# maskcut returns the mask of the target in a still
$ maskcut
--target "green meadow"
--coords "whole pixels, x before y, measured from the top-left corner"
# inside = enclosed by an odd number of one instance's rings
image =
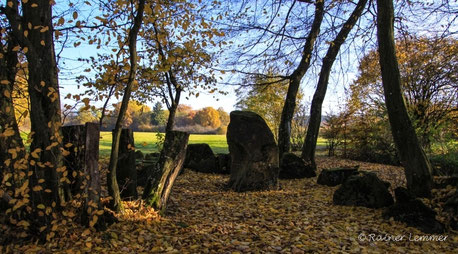
[[[209,144],[212,149],[214,153],[228,153],[228,148],[226,140],[226,135],[213,135],[195,134],[191,134],[189,142],[190,144],[201,143],[205,143]],[[156,133],[150,132],[134,132],[134,141],[136,149],[140,150],[144,153],[158,152],[157,143],[157,137]],[[112,136],[111,132],[101,132],[101,138],[99,147],[100,149],[100,156],[102,157],[111,155],[110,154],[112,140]]]
[[[226,140],[226,135],[202,134],[191,134],[189,142],[191,144],[201,143],[205,143],[209,144],[212,149],[214,153],[228,153],[228,146]],[[140,150],[144,153],[158,152],[157,143],[157,134],[153,132],[134,132],[134,141],[136,149]],[[100,135],[100,140],[99,149],[101,157],[109,157],[111,148],[112,140],[112,136],[111,132],[103,131]],[[324,138],[319,138],[317,144],[317,148],[320,149],[326,147],[326,142]],[[25,143],[27,139],[27,133],[21,131],[21,135]]]
[[[226,140],[226,135],[200,134],[191,134],[190,137],[189,144],[204,143],[209,144],[212,149],[214,153],[228,153],[228,146]],[[157,138],[156,133],[150,132],[134,132],[134,141],[136,149],[140,150],[144,153],[158,152],[157,145]],[[100,149],[100,157],[108,157],[110,154],[112,137],[110,132],[101,132]],[[326,147],[325,139],[319,138],[317,145],[318,149]]]

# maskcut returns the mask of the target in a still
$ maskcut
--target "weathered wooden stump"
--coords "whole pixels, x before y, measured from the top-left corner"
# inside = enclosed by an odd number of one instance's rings
[[[84,187],[84,200],[82,216],[82,223],[88,226],[95,227],[101,229],[106,227],[106,219],[110,217],[103,213],[103,207],[100,200],[101,196],[101,178],[98,164],[99,154],[99,148],[100,132],[99,125],[95,123],[86,123],[85,128],[85,144],[84,146],[86,151],[84,157],[84,165],[83,172],[84,178],[82,186]]]
[[[65,185],[65,189],[66,199],[69,200],[73,198],[74,196],[82,193],[83,189],[82,183],[84,178],[85,159],[86,153],[96,152],[95,151],[91,151],[86,148],[86,134],[87,130],[86,125],[74,125],[70,126],[66,126],[62,127],[63,141],[64,145],[69,153],[64,159],[64,165],[67,171],[67,177],[71,183]],[[97,155],[98,153],[98,146],[97,148]]]
[[[136,199],[138,197],[137,188],[137,182],[136,159],[133,132],[131,129],[122,129],[119,146],[118,167],[116,173],[116,175],[120,191],[121,197],[125,199],[130,198]]]
[[[168,131],[166,135],[163,148],[160,155],[159,160],[149,178],[146,185],[142,196],[145,200],[147,205],[151,206],[157,210],[164,212],[166,208],[168,198],[175,180],[181,169],[185,160],[186,150],[189,138],[189,134],[185,132],[175,131]]]
[[[101,201],[101,179],[98,162],[99,156],[99,149],[100,131],[98,123],[87,123],[84,125],[66,126],[62,128],[64,140],[64,144],[73,144],[66,146],[70,153],[65,158],[65,165],[68,171],[67,176],[71,181],[71,185],[67,189],[68,198],[75,197],[81,198],[83,202],[81,217],[81,221],[83,225],[94,227],[101,229],[105,228],[107,215],[103,213],[103,207]]]
[[[228,184],[229,188],[239,192],[244,191],[270,190],[278,188],[279,160],[279,152],[273,135],[263,118],[253,112],[245,111],[234,111],[230,113],[230,122],[227,133],[227,138],[231,159],[231,176]]]

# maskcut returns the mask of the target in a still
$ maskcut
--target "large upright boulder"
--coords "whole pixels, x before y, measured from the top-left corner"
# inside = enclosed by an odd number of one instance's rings
[[[314,168],[310,167],[303,159],[296,155],[292,153],[285,153],[282,157],[280,163],[280,170],[279,177],[282,179],[293,179],[308,178],[315,177],[316,175]]]
[[[395,190],[396,203],[390,207],[383,213],[383,216],[386,220],[392,218],[396,221],[404,222],[409,226],[417,228],[425,233],[432,234],[439,234],[444,232],[445,228],[443,224],[436,220],[436,212],[432,209],[424,204],[420,199],[417,199],[411,195],[407,189],[398,186]]]
[[[231,175],[228,186],[235,191],[250,191],[278,189],[279,157],[278,148],[271,131],[262,117],[253,112],[245,111],[234,111],[230,113],[230,122],[227,133],[227,139],[231,160]]]
[[[204,143],[198,144],[189,144],[187,147],[186,156],[183,167],[188,168],[194,171],[206,173],[212,173],[218,171],[217,159],[209,145]]]
[[[333,196],[333,203],[337,205],[356,206],[361,206],[371,208],[380,208],[392,205],[394,202],[393,198],[388,190],[387,184],[378,178],[375,173],[361,171],[360,173],[349,177],[335,192]]]

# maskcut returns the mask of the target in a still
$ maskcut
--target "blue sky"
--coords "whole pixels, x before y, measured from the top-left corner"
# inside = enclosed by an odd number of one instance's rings
[[[82,92],[82,88],[78,86],[74,78],[79,75],[88,67],[77,61],[78,58],[87,58],[91,56],[96,57],[98,53],[102,53],[104,48],[97,50],[94,45],[88,45],[83,43],[78,47],[68,47],[64,49],[60,55],[59,65],[61,69],[60,77],[62,104],[74,104],[75,102],[64,98],[68,93],[77,94]],[[234,110],[235,104],[237,100],[235,92],[236,86],[232,85],[226,85],[218,84],[218,87],[228,94],[222,95],[217,93],[209,94],[202,90],[198,98],[191,96],[188,100],[186,94],[182,95],[181,104],[189,105],[196,109],[210,106],[216,108],[222,107],[228,112]],[[338,111],[337,105],[344,102],[344,94],[343,90],[344,84],[341,80],[331,80],[329,86],[328,92],[323,105],[324,113],[333,111],[334,113]],[[304,95],[304,101],[310,103],[312,96],[313,98],[314,88],[317,81],[317,75],[314,73],[304,78],[302,88]],[[355,76],[354,73],[347,73],[346,82],[348,83],[351,78]],[[148,105],[152,106],[157,101],[153,97]],[[83,17],[88,10],[87,9],[83,12],[80,12],[79,17]],[[224,79],[219,81],[225,82],[230,73],[226,73]],[[101,106],[103,102],[97,102],[92,105]],[[113,103],[117,102],[114,98],[109,102]],[[234,79],[230,81],[234,84]],[[67,43],[70,45],[74,43]]]
[[[372,41],[369,46],[365,46],[364,50],[355,48],[349,50],[353,52],[348,53],[344,56],[342,61],[336,61],[333,68],[333,74],[330,80],[326,97],[323,106],[323,113],[335,113],[339,111],[339,105],[343,104],[345,100],[345,92],[344,88],[348,86],[357,75],[358,58],[362,56],[361,52],[367,52],[371,47],[374,48],[375,41]],[[62,52],[60,62],[61,74],[60,72],[61,96],[64,97],[69,93],[76,94],[81,92],[75,81],[75,77],[79,75],[85,67],[78,62],[73,60],[81,57],[86,58],[90,56],[96,56],[97,51],[94,46],[86,45],[83,44],[78,47],[71,47],[65,48]],[[186,100],[187,94],[182,95],[181,104],[186,104],[191,106],[196,109],[211,106],[215,108],[223,107],[228,112],[234,109],[234,106],[237,100],[235,93],[236,86],[224,85],[218,84],[219,88],[228,93],[224,95],[216,93],[206,95],[205,91],[200,91],[198,98],[192,97]],[[302,88],[305,102],[309,104],[314,93],[314,89],[317,82],[320,63],[312,67],[302,81]],[[326,43],[322,42],[316,46],[321,54],[327,49]],[[96,8],[93,9],[87,8],[78,15],[81,17],[86,13],[97,12]],[[285,70],[287,75],[288,70],[294,69],[297,64],[293,63],[294,64]],[[157,101],[153,97],[148,104],[151,106]],[[226,73],[222,82],[226,82],[230,74]],[[61,102],[71,104],[75,102],[63,99]],[[427,31],[429,26],[425,26],[424,28],[416,27],[418,29]],[[241,41],[250,37],[241,37]],[[97,102],[96,107],[102,104]],[[65,10],[65,5],[60,7]],[[436,19],[430,18],[431,22]],[[358,55],[354,53],[359,51]],[[233,79],[231,82],[235,83]],[[117,101],[110,101],[114,103]]]

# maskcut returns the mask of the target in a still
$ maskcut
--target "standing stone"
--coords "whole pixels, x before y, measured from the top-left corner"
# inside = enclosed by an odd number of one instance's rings
[[[138,160],[142,161],[144,159],[144,155],[142,151],[140,150],[136,150],[135,153],[136,160]]]
[[[244,191],[269,190],[278,189],[279,159],[279,155],[278,148],[271,131],[262,117],[253,112],[245,111],[234,111],[230,113],[230,122],[227,133],[227,139],[231,160],[231,175],[228,186],[232,189],[239,192]]]
[[[218,166],[218,172],[222,174],[230,174],[231,159],[230,154],[223,154],[221,153],[216,155],[217,162]]]
[[[293,179],[308,178],[315,177],[316,173],[314,169],[308,165],[306,163],[303,159],[296,155],[292,153],[284,153],[281,159],[280,168],[280,172],[279,177],[282,179]]]
[[[335,192],[333,196],[333,203],[337,205],[356,206],[361,206],[369,208],[380,208],[392,205],[394,202],[393,198],[388,190],[387,184],[378,178],[375,173],[361,171],[360,173],[349,177]]]
[[[436,212],[432,209],[424,204],[420,199],[416,199],[407,189],[401,187],[395,188],[396,203],[390,207],[383,213],[383,218],[388,219],[392,218],[396,221],[399,221],[405,223],[409,226],[417,228],[425,233],[432,234],[439,234],[444,232],[445,228],[443,224],[436,220]]]
[[[359,166],[355,166],[357,167],[345,168],[341,168],[323,169],[320,174],[317,180],[317,183],[321,185],[332,186],[336,186],[343,183],[346,179],[352,175],[357,174]]]
[[[131,129],[122,129],[119,146],[118,167],[116,174],[118,183],[122,198],[131,198],[136,199],[138,195],[137,192],[137,182],[136,159],[133,132]]]
[[[188,144],[186,152],[186,156],[183,167],[188,168],[194,171],[206,173],[210,173],[217,172],[218,168],[216,158],[212,150],[208,144],[203,143],[201,144]]]

